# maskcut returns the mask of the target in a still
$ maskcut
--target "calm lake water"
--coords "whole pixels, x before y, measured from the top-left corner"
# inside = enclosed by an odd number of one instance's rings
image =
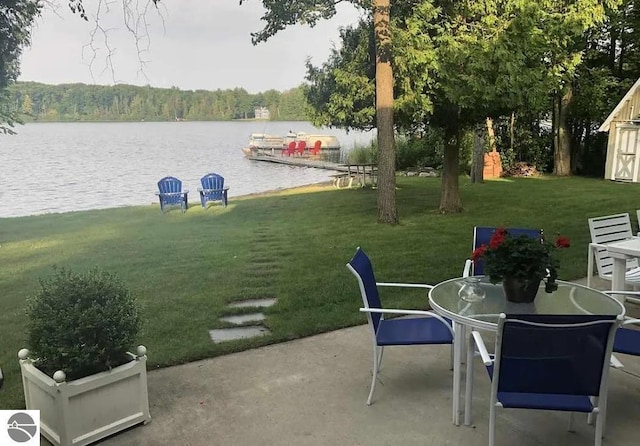
[[[247,122],[80,123],[38,123],[16,127],[18,134],[13,136],[0,135],[0,218],[156,203],[157,181],[164,176],[173,175],[183,180],[183,188],[190,190],[189,197],[190,205],[200,204],[196,189],[201,185],[199,180],[205,173],[216,172],[223,176],[231,197],[270,190],[328,181],[333,171],[288,166],[246,160],[240,149],[247,145],[250,133],[259,132],[284,135],[290,130],[311,133],[329,133],[338,137],[344,154],[356,144],[368,144],[374,136],[370,133],[344,131],[332,129],[317,129],[307,122]]]

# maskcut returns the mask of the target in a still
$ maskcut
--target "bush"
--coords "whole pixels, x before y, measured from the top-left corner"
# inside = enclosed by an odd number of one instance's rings
[[[436,128],[429,127],[421,137],[415,136],[410,137],[406,136],[401,136],[396,139],[397,148],[396,153],[396,169],[401,170],[411,168],[415,168],[432,167],[438,170],[442,169],[444,149],[444,141],[442,131]]]
[[[135,299],[130,292],[115,275],[94,269],[82,274],[75,274],[65,269],[58,269],[52,278],[40,280],[41,290],[29,299],[27,306],[29,347],[37,359],[37,367],[50,376],[57,370],[63,370],[69,379],[76,379],[113,368],[128,361],[126,352],[134,343],[141,323]]]
[[[346,162],[354,164],[377,163],[378,154],[377,143],[376,141],[372,141],[367,145],[355,145],[352,150],[348,153]]]

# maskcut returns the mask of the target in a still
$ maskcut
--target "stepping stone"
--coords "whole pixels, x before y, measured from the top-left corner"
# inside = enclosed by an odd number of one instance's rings
[[[232,302],[227,305],[228,307],[233,308],[260,307],[271,307],[277,303],[277,298],[259,298],[257,299],[252,299]]]
[[[248,277],[261,278],[259,279],[269,278],[273,276],[274,269],[269,267],[265,268],[260,267],[262,268],[252,268],[250,272]]]
[[[241,324],[249,322],[259,322],[265,320],[265,315],[262,313],[253,313],[249,314],[234,315],[222,317],[221,316],[220,320],[234,324]]]
[[[227,341],[265,336],[270,334],[270,332],[265,326],[258,326],[240,327],[234,328],[209,330],[210,337],[214,343],[219,343]]]

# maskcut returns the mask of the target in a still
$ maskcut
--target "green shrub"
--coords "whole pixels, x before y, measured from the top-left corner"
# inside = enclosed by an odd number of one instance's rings
[[[377,145],[377,141],[371,141],[369,145],[357,145],[348,153],[347,160],[350,163],[354,164],[377,163],[378,152]]]
[[[396,138],[396,168],[400,170],[412,168],[432,167],[436,169],[441,169],[443,163],[444,143],[443,134],[439,129],[429,127],[422,136],[411,136],[413,137],[401,136]]]
[[[38,358],[37,365],[41,370],[51,376],[56,370],[63,370],[69,379],[75,379],[111,369],[127,361],[126,351],[133,346],[141,323],[135,299],[130,292],[115,275],[94,269],[82,274],[77,274],[65,269],[56,269],[55,275],[48,279],[40,279],[41,289],[27,302],[28,330],[28,343],[34,357]]]

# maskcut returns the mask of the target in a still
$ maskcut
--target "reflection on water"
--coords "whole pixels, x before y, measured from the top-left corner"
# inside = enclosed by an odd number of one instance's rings
[[[19,135],[11,136],[0,135],[0,218],[55,212],[62,212],[156,203],[157,180],[169,174],[183,180],[183,188],[190,190],[190,201],[196,203],[200,176],[213,171],[225,177],[230,197],[327,181],[334,172],[326,170],[287,166],[246,160],[240,149],[247,144],[250,132],[285,134],[290,130],[312,133],[329,133],[338,137],[345,152],[355,144],[366,145],[373,139],[372,133],[348,132],[332,129],[319,130],[304,122],[249,122],[174,122],[152,123],[50,123],[30,124],[16,128]]]

